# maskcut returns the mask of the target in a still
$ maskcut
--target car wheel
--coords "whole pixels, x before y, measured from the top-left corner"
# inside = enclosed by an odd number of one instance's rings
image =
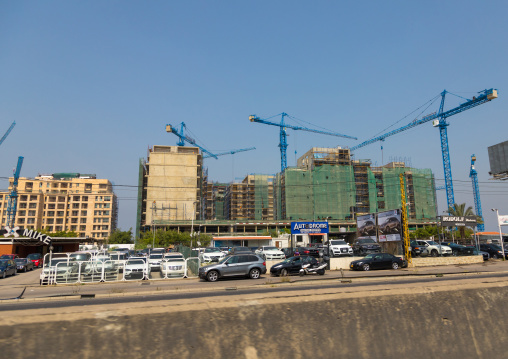
[[[260,275],[260,270],[258,268],[254,268],[252,269],[251,269],[249,273],[249,277],[252,279],[259,279]]]
[[[437,249],[436,251],[435,249],[431,251],[431,256],[433,257],[437,257],[438,255]]]
[[[324,275],[325,274],[325,270],[323,269],[316,272],[318,273],[316,274],[320,275]]]
[[[364,271],[369,271],[370,269],[370,265],[366,263],[362,265],[362,267]]]
[[[495,254],[491,257],[494,259],[498,259],[500,257],[496,254]]]
[[[217,271],[211,270],[213,271],[209,271],[206,276],[208,281],[213,282],[217,281],[219,277],[219,273]]]
[[[400,267],[399,266],[397,262],[393,262],[392,265],[392,269],[396,270]]]
[[[281,277],[284,277],[288,275],[288,271],[285,269],[281,269],[280,274]]]

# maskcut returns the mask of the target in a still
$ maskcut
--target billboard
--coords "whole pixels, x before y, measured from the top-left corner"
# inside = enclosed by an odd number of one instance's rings
[[[291,234],[303,234],[318,233],[316,234],[323,233],[329,233],[328,222],[291,222]]]
[[[506,141],[501,143],[488,147],[488,151],[490,167],[490,174],[494,176],[501,174],[508,173],[508,141]]]
[[[469,226],[473,227],[477,225],[477,217],[473,216],[441,216],[441,226],[450,227],[454,227]]]
[[[402,229],[401,212],[400,208],[395,210],[392,210],[378,213],[377,216],[378,224],[379,242],[394,241],[399,241],[402,239],[401,235]]]
[[[357,216],[357,224],[358,238],[370,238],[376,240],[376,219],[374,214],[369,214],[367,215],[363,215]]]

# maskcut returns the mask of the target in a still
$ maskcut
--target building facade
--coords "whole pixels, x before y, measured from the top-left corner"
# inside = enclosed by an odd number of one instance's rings
[[[18,181],[17,191],[18,195],[15,225],[22,229],[28,228],[37,230],[44,229],[52,233],[64,231],[77,233],[78,237],[87,237],[99,241],[105,241],[116,228],[118,212],[117,198],[113,191],[111,182],[106,179],[97,179],[95,175],[85,175],[77,173],[66,173],[64,174],[40,175],[34,178],[21,177]],[[12,189],[13,178],[10,178],[9,191],[0,193],[0,204],[2,208],[0,219],[3,227],[6,223],[9,195]]]

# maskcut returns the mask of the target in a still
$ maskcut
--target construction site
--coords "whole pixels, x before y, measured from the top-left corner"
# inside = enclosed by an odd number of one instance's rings
[[[297,159],[295,167],[287,166],[287,130],[291,129],[344,138],[358,139],[348,135],[288,124],[285,119],[299,120],[285,113],[262,119],[255,115],[248,116],[250,122],[279,127],[280,141],[281,171],[274,174],[248,174],[240,182],[218,183],[208,177],[207,169],[203,165],[203,159],[255,149],[254,147],[214,154],[197,144],[195,140],[184,133],[186,126],[182,121],[179,128],[166,124],[166,131],[179,137],[178,146],[155,146],[149,149],[147,158],[140,161],[136,236],[143,232],[159,229],[206,233],[214,235],[244,235],[262,234],[289,228],[292,221],[328,221],[330,228],[330,238],[355,236],[357,216],[398,209],[405,205],[410,230],[423,226],[437,224],[438,216],[435,179],[431,170],[414,168],[403,161],[394,161],[375,167],[370,159],[359,159],[352,156],[355,150],[431,121],[440,131],[446,195],[448,209],[455,204],[447,135],[447,118],[497,98],[497,89],[484,90],[452,109],[444,110],[446,90],[434,98],[432,103],[441,99],[439,110],[415,119],[406,125],[351,147],[335,147],[331,148],[313,147]],[[476,215],[482,218],[478,187],[473,185]],[[471,159],[471,177],[473,184],[477,182],[473,155]],[[280,122],[275,122],[270,119],[280,115]],[[405,185],[401,185],[400,174]]]

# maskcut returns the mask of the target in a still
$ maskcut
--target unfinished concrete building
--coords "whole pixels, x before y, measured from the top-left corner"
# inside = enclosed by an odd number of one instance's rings
[[[252,174],[245,177],[241,183],[231,183],[226,189],[224,197],[226,219],[233,220],[273,220],[273,185],[274,175],[268,175]]]
[[[174,221],[191,221],[199,218],[199,214],[202,207],[203,177],[202,156],[198,147],[167,146],[154,146],[148,150],[147,161],[141,159],[139,169],[139,182],[137,222],[138,226],[136,232],[149,230],[167,225]]]

